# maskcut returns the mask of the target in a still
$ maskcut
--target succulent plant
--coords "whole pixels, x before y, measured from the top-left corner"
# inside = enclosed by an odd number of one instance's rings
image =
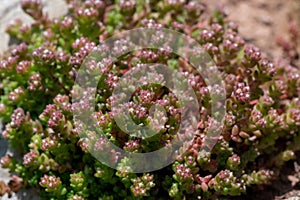
[[[149,1],[132,0],[128,1],[118,0],[66,0],[69,6],[68,14],[60,18],[51,19],[44,11],[40,0],[23,0],[22,10],[35,20],[32,24],[26,25],[19,19],[6,28],[7,33],[19,42],[1,56],[0,67],[0,115],[6,125],[3,135],[10,145],[23,155],[21,160],[9,154],[1,159],[1,166],[16,174],[13,178],[11,184],[0,183],[0,195],[26,187],[38,188],[42,199],[208,199],[246,194],[249,187],[267,184],[276,177],[278,170],[288,161],[295,158],[295,153],[299,151],[300,131],[300,71],[290,63],[270,61],[257,47],[246,43],[240,35],[236,24],[228,20],[223,9],[219,8],[212,12],[201,0]],[[160,29],[168,28],[184,34],[194,39],[201,45],[218,67],[226,86],[226,113],[223,126],[216,128],[222,128],[222,134],[216,138],[216,144],[211,151],[203,150],[206,135],[210,126],[214,124],[211,112],[211,98],[209,93],[218,91],[211,91],[201,76],[176,54],[168,51],[168,42],[164,43],[166,49],[143,49],[121,57],[117,62],[113,63],[108,59],[101,61],[108,66],[102,71],[104,75],[97,88],[94,118],[96,126],[101,127],[106,138],[96,138],[96,133],[85,129],[79,130],[74,121],[73,111],[84,105],[72,104],[72,95],[82,92],[73,87],[78,70],[89,54],[97,47],[105,52],[105,47],[100,45],[108,38],[125,30],[134,29],[140,27]],[[108,141],[129,152],[144,153],[168,146],[175,137],[183,113],[180,112],[178,98],[167,88],[154,84],[143,85],[134,92],[129,102],[122,104],[118,112],[128,111],[135,124],[151,125],[152,129],[158,132],[155,136],[144,140],[136,135],[127,134],[116,123],[111,107],[114,101],[113,91],[121,77],[129,70],[133,70],[150,63],[162,63],[182,74],[195,92],[199,106],[200,119],[197,123],[197,131],[186,130],[194,139],[176,159],[174,163],[159,170],[146,173],[133,173],[127,168],[128,158],[120,158],[116,152],[107,152],[106,156],[113,161],[121,159],[117,169],[113,169],[98,161],[89,150],[100,151],[104,149]],[[117,42],[113,51],[122,52],[122,47],[130,42],[125,39]],[[152,105],[165,108],[165,112],[159,109],[153,112]],[[160,42],[164,39],[157,35],[152,42]],[[89,63],[90,68],[100,63]],[[82,131],[89,137],[80,137]],[[90,91],[82,91],[88,97]],[[162,121],[166,126],[160,127]]]

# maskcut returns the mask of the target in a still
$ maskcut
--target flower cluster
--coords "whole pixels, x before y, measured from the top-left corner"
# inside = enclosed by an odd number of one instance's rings
[[[67,189],[63,188],[62,183],[59,177],[57,177],[53,175],[46,175],[46,174],[42,177],[41,178],[39,184],[42,186],[40,187],[44,187],[46,192],[54,192],[60,194],[58,195],[62,195],[67,191],[65,190]]]
[[[201,0],[168,0],[162,1],[112,0],[66,0],[69,6],[68,15],[51,20],[44,11],[40,0],[23,0],[21,6],[24,12],[33,18],[34,22],[28,26],[18,19],[7,27],[7,33],[19,43],[10,47],[0,58],[0,116],[6,125],[2,134],[12,147],[20,152],[22,160],[8,154],[0,160],[1,166],[10,170],[14,175],[8,185],[0,181],[0,195],[17,191],[24,186],[39,188],[42,199],[149,199],[220,199],[247,194],[248,188],[258,186],[263,187],[276,177],[280,168],[300,151],[300,72],[294,65],[294,61],[280,60],[274,63],[262,53],[259,48],[247,43],[239,34],[237,25],[226,18],[226,14],[221,7],[212,12]],[[171,44],[181,45],[180,41],[173,41],[162,33],[162,28],[173,29],[194,39],[204,48],[191,50],[199,56],[205,51],[217,66],[225,83],[226,97],[226,111],[223,125],[215,121],[212,111],[212,101],[222,90],[219,85],[208,86],[204,77],[185,60],[171,51]],[[147,153],[166,147],[172,148],[172,140],[189,135],[193,140],[189,143],[184,143],[174,163],[157,171],[141,174],[130,173],[130,158],[123,157],[115,150],[105,152],[109,142],[129,153]],[[200,115],[199,119],[193,120],[197,130],[191,129],[191,124],[180,124],[185,114],[181,109],[180,97],[185,97],[187,93],[183,91],[179,94],[164,86],[164,77],[155,70],[148,70],[146,76],[127,75],[129,71],[135,73],[152,63],[158,63],[178,72],[194,91],[199,109],[191,111]],[[101,43],[115,34],[139,27],[151,28],[158,32],[148,40],[153,44],[162,44],[160,49],[150,48],[127,52],[133,45],[127,37],[120,39],[110,46]],[[74,80],[78,77],[79,69],[82,64],[86,65],[89,72],[102,74],[96,89],[88,88],[84,91],[74,86]],[[95,113],[84,122],[92,122],[91,127],[74,119],[73,113],[84,114],[89,111],[89,101],[93,96]],[[206,135],[219,130],[222,134],[213,138],[216,144],[211,151],[206,151]],[[112,169],[96,160],[91,154],[105,156],[109,161],[118,162],[117,169]],[[95,51],[101,55],[121,55],[116,62],[110,56],[100,61],[95,58],[85,62],[90,53]],[[289,55],[296,52],[296,48],[279,41]],[[290,31],[295,42],[299,40],[297,28],[293,26]],[[71,103],[73,96],[83,97],[77,102]],[[120,85],[125,92],[113,93]],[[121,102],[126,98],[127,92],[131,92],[128,102]],[[176,134],[183,126],[185,134]],[[143,160],[137,160],[135,164],[144,165]],[[153,158],[153,165],[159,162],[159,158]],[[207,72],[214,78],[214,74],[208,68]],[[104,133],[100,138],[98,134],[99,129]],[[130,76],[124,82],[121,76]],[[173,84],[182,83],[180,78]],[[128,114],[128,119],[124,119],[124,113]],[[118,123],[120,119],[129,123]]]
[[[137,197],[141,197],[148,196],[149,194],[149,190],[155,186],[155,183],[153,181],[153,175],[147,174],[145,174],[141,177],[139,177],[132,179],[132,183],[131,190],[134,196]]]

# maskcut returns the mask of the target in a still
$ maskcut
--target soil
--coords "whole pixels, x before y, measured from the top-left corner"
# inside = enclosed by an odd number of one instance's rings
[[[300,0],[209,0],[209,6],[212,8],[224,5],[225,11],[227,11],[229,19],[235,22],[239,25],[239,30],[241,34],[247,42],[254,44],[267,54],[264,55],[275,61],[279,59],[284,60],[285,56],[281,47],[277,43],[278,39],[289,40],[289,26],[293,23],[300,29]],[[236,198],[231,198],[238,200],[273,200],[287,199],[292,200],[300,200],[300,152],[297,155],[297,160],[288,162],[281,170],[277,179],[273,180],[270,185],[260,188],[253,188],[248,191],[246,195]],[[300,70],[300,64],[299,59],[295,58],[295,64]],[[300,52],[300,45],[298,45],[296,54]]]
[[[300,28],[300,0],[209,0],[209,5],[212,9],[217,6],[224,5],[225,10],[228,14],[229,19],[235,22],[239,25],[239,30],[241,34],[245,38],[247,42],[254,44],[260,48],[263,52],[267,53],[267,56],[274,58],[282,57],[282,50],[276,43],[279,37],[286,39],[290,38],[289,37],[289,25],[294,22]],[[298,48],[300,51],[300,46]]]

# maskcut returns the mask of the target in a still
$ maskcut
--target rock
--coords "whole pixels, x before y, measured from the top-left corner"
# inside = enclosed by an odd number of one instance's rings
[[[21,0],[1,0],[0,13],[0,36],[1,40],[0,47],[0,53],[7,49],[8,47],[9,40],[9,36],[5,32],[6,27],[14,20],[17,18],[19,18],[26,23],[31,23],[33,20],[27,14],[22,11],[21,6]],[[49,13],[49,17],[53,18],[54,17],[58,17],[64,15],[67,11],[67,7],[66,3],[62,0],[53,0],[49,1],[45,0],[42,0],[45,6],[43,11]]]

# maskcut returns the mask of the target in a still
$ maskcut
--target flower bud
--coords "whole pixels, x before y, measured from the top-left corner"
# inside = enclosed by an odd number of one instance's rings
[[[31,166],[37,164],[37,161],[39,154],[36,150],[30,150],[30,152],[24,155],[23,158],[23,164],[26,166]]]
[[[106,7],[104,6],[107,6],[105,1],[101,0],[86,0],[85,2],[85,6],[89,8],[91,7],[96,8],[98,9],[99,13],[102,13],[104,8]]]
[[[41,149],[45,151],[48,151],[55,148],[59,148],[60,144],[60,142],[59,144],[55,136],[51,137],[49,137],[42,139],[41,145]]]
[[[174,178],[179,182],[186,182],[190,183],[194,180],[191,168],[186,167],[182,164],[178,165],[177,165],[174,170],[175,172]]]
[[[84,175],[82,171],[78,172],[80,173],[76,173],[70,174],[70,185],[75,191],[79,191],[83,189],[85,187],[86,183],[85,184],[85,179]]]
[[[236,170],[240,164],[241,160],[240,162],[240,157],[236,154],[232,155],[232,156],[228,158],[227,162],[227,166],[228,166],[230,170]]]
[[[14,68],[9,64],[7,60],[1,60],[0,63],[0,70],[3,71],[9,71]]]
[[[204,4],[200,1],[196,0],[191,0],[193,1],[188,1],[187,5],[186,3],[183,9],[187,11],[187,17],[189,20],[189,22],[195,22],[202,14],[206,9],[206,5]]]
[[[250,87],[245,84],[247,83],[241,82],[237,82],[234,86],[233,91],[231,95],[231,97],[237,100],[238,101],[240,101],[244,103],[250,100]]]
[[[295,108],[291,108],[293,109],[289,109],[288,114],[286,120],[287,124],[289,124],[291,126],[298,126],[299,128],[300,124],[300,107],[299,109]]]
[[[76,194],[71,196],[67,199],[70,200],[85,200],[84,197],[80,196]]]
[[[201,37],[204,43],[213,42],[214,42],[215,38],[215,32],[211,30],[203,30],[200,34]]]
[[[28,51],[28,47],[26,43],[22,43],[20,44],[15,48],[11,51],[11,55],[15,57],[17,56],[21,57],[25,56]]]
[[[244,54],[245,52],[245,57],[248,61],[253,62],[258,62],[261,58],[261,54],[260,50],[256,47],[251,45],[247,45],[249,46],[246,46],[245,50]]]
[[[0,164],[2,168],[11,169],[13,169],[14,165],[14,162],[11,156],[9,155],[7,155],[3,157],[0,159]]]
[[[70,56],[64,52],[62,51],[58,51],[60,52],[56,52],[55,57],[56,57],[56,61],[59,65],[60,64],[66,65],[68,63],[69,59]]]
[[[16,67],[17,74],[18,73],[20,74],[28,72],[30,69],[31,63],[32,62],[28,61],[24,60],[26,61],[21,61]]]
[[[90,143],[88,139],[86,138],[80,138],[77,144],[82,150],[83,152],[87,153],[90,147]],[[94,150],[97,150],[98,146],[94,148],[96,149]]]
[[[21,87],[19,87],[14,90],[15,91],[10,92],[8,96],[8,100],[12,101],[12,102],[16,103],[20,102],[23,98],[24,94],[25,93],[23,88]]]
[[[272,178],[274,174],[273,171],[262,169],[264,170],[255,171],[248,175],[249,174],[245,174],[242,178],[244,181],[246,185],[260,184],[264,183]]]
[[[45,174],[43,177],[42,176],[39,183],[42,187],[46,188],[46,191],[49,192],[56,191],[60,189],[62,185],[60,178],[55,176],[50,176]]]
[[[48,121],[48,126],[51,128],[55,128],[61,126],[64,121],[64,115],[60,112],[62,111],[56,111],[52,113]]]
[[[152,19],[147,20],[149,19],[143,19],[141,22],[142,25],[147,28],[154,28],[158,29],[162,28],[162,25],[157,23]]]
[[[51,50],[43,48],[44,47],[40,47],[35,49],[34,50],[32,54],[32,55],[35,60],[36,61],[40,64],[44,63],[45,64],[50,64],[53,60],[54,62],[55,56],[55,55]]]
[[[71,111],[71,105],[69,101],[69,97],[67,95],[63,95],[59,94],[53,99],[55,100],[53,100],[56,105],[60,107],[63,111]]]
[[[21,127],[21,126],[25,121],[25,117],[26,117],[24,113],[24,110],[21,108],[16,108],[18,109],[14,110],[13,114],[11,116],[11,121],[10,126],[13,128],[17,127]]]
[[[282,160],[285,161],[285,162],[295,158],[295,153],[294,152],[290,150],[287,150],[283,152],[282,155]]]
[[[9,35],[14,36],[16,37],[19,33],[19,31],[20,27],[24,24],[23,23],[21,19],[17,19],[15,20],[14,20],[12,24],[9,25],[6,29],[6,31]]]
[[[76,18],[81,25],[88,25],[90,23],[94,23],[99,17],[99,13],[97,9],[93,7],[88,8],[84,8],[80,7],[75,9],[75,13],[74,14]]]
[[[135,139],[131,140],[128,140],[130,141],[126,142],[123,148],[125,151],[133,152],[137,152],[140,147],[141,144],[139,143],[141,143],[140,140],[136,140]]]
[[[275,75],[276,71],[276,68],[275,68],[273,63],[270,62],[266,59],[262,59],[261,61],[260,59],[259,66],[258,64],[260,70],[262,74],[269,76],[271,76],[271,77]]]
[[[33,19],[38,20],[42,18],[43,14],[42,10],[43,6],[40,0],[23,0],[21,4],[21,6],[25,13],[26,13],[32,17]]]
[[[130,186],[132,192],[135,197],[139,197],[148,196],[149,194],[149,190],[155,186],[155,183],[153,181],[153,175],[148,174],[144,174],[142,177],[138,177],[131,180],[133,184],[132,184],[131,188]]]
[[[169,191],[169,193],[170,197],[174,197],[173,198],[177,196],[178,196],[179,192],[178,183],[173,183]]]
[[[121,10],[121,13],[125,15],[127,17],[132,17],[136,9],[136,1],[134,0],[122,0],[119,2],[119,6]]]
[[[42,78],[40,74],[41,73],[36,73],[32,74],[29,78],[28,82],[28,86],[27,89],[31,91],[37,90],[41,90],[42,88]]]
[[[216,190],[214,191],[216,191],[224,195],[233,195],[231,196],[239,195],[244,192],[245,192],[246,188],[245,187],[242,183],[238,182],[237,178],[232,174],[234,173],[228,170],[222,170],[215,176],[216,177],[209,182],[213,182],[209,184]]]
[[[39,117],[42,121],[48,121],[48,120],[54,112],[58,111],[58,109],[56,105],[52,104],[48,104],[42,113]]]
[[[70,35],[71,30],[74,28],[75,23],[73,18],[69,16],[65,16],[61,22],[60,25],[60,30],[63,34]]]
[[[90,42],[88,38],[84,37],[79,37],[81,38],[77,38],[72,44],[72,48],[76,51],[80,50],[81,48],[85,46],[85,44],[89,43]]]

